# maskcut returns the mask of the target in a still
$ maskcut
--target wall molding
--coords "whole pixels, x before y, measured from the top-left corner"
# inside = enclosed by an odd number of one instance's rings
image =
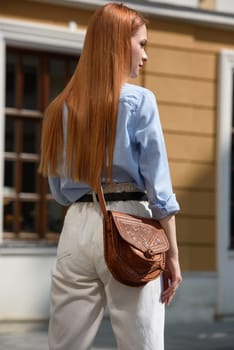
[[[190,22],[201,25],[205,26],[218,27],[224,29],[234,30],[234,17],[232,13],[227,13],[215,11],[211,11],[203,9],[187,6],[182,6],[174,5],[167,3],[157,2],[148,0],[125,0],[124,3],[130,7],[133,7],[141,12],[154,17],[160,18],[164,18],[174,20],[178,20],[184,22]],[[101,6],[109,2],[105,0],[29,0],[32,2],[47,3],[64,6],[90,9],[94,9],[99,6]],[[119,1],[115,1],[121,3],[124,1]]]
[[[0,35],[7,45],[21,47],[27,47],[46,50],[52,51],[56,51],[70,54],[71,53],[75,54],[80,52],[83,46],[85,35],[85,30],[76,29],[72,26],[64,27],[60,26],[37,23],[29,21],[21,20],[16,20],[4,18],[0,18]]]

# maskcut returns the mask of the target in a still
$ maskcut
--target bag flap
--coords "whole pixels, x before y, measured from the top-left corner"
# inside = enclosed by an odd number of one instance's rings
[[[121,212],[109,211],[110,218],[114,221],[120,235],[123,239],[134,247],[142,251],[143,253],[150,252],[150,255],[153,255],[167,251],[169,248],[169,243],[166,235],[163,229],[158,221],[151,218],[144,218]]]

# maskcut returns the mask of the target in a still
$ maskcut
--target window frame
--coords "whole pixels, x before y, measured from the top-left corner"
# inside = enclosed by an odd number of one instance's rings
[[[84,43],[85,31],[77,29],[76,30],[64,27],[58,27],[53,25],[39,24],[17,20],[5,19],[0,19],[0,76],[6,77],[6,47],[15,47],[40,50],[49,52],[78,55],[80,54]],[[0,206],[2,210],[0,210],[0,245],[3,241],[3,198],[4,194],[3,192],[4,186],[4,158],[5,112],[5,78],[0,81],[0,160]]]
[[[49,99],[53,99],[57,94],[57,90],[62,88],[74,70],[78,59],[77,55],[67,55],[59,53],[37,50],[7,47],[7,56],[14,58],[15,85],[14,89],[13,100],[6,102],[5,113],[5,123],[12,122],[12,132],[14,136],[14,149],[8,149],[4,151],[5,165],[14,167],[13,184],[9,184],[10,187],[4,187],[4,203],[9,205],[8,210],[5,206],[3,234],[4,240],[29,241],[57,242],[60,230],[56,231],[50,231],[48,206],[54,205],[54,200],[48,190],[47,180],[38,174],[34,166],[38,167],[39,155],[39,144],[40,140],[39,131],[43,116],[43,112],[48,104]],[[37,86],[34,105],[26,106],[24,93],[22,93],[25,82],[24,68],[25,70],[24,62],[32,58],[36,62]],[[37,151],[30,148],[23,150],[25,123],[31,122],[37,130]],[[58,87],[54,86],[54,77],[51,70],[56,63],[62,64],[58,72],[63,72],[61,79],[64,80]],[[32,222],[26,229],[27,220],[22,212],[25,205],[29,205],[30,209],[34,208],[35,216],[31,215]],[[24,181],[24,173],[26,165],[34,167],[32,174],[35,180],[31,182]],[[24,187],[21,187],[27,183],[35,184],[28,192]],[[66,209],[57,205],[61,211],[61,215],[66,214]],[[8,217],[8,224],[6,228],[6,217]],[[14,212],[12,221],[11,209]],[[9,191],[12,185],[13,192]]]
[[[230,218],[230,204],[231,182],[231,165],[232,143],[232,96],[233,86],[234,58],[234,51],[222,50],[220,54],[218,98],[217,140],[217,204],[216,208],[217,216],[217,242],[220,247],[224,247],[229,250],[230,248],[230,231],[231,227]]]
[[[223,50],[220,52],[219,63],[218,96],[217,125],[217,162],[216,187],[217,191],[216,202],[216,235],[217,257],[217,281],[218,279],[217,307],[216,312],[219,317],[230,314],[230,301],[234,285],[234,280],[229,277],[234,268],[234,249],[230,249],[231,225],[231,218],[230,214],[231,200],[231,163],[232,141],[232,94],[234,82],[233,83],[234,61],[234,51],[228,50]]]

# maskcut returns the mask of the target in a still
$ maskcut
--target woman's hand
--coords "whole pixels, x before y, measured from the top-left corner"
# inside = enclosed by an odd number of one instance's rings
[[[167,235],[169,243],[169,249],[166,255],[166,263],[165,270],[163,274],[164,289],[161,298],[162,302],[168,305],[170,304],[174,296],[177,289],[182,281],[181,271],[179,261],[179,256],[176,235],[176,230],[175,219],[174,215],[163,218],[160,222]]]
[[[182,278],[181,271],[178,259],[174,257],[172,257],[168,255],[166,258],[166,263],[165,270],[163,273],[163,282],[164,286],[162,296],[161,298],[162,302],[168,305],[170,304],[175,294],[177,289],[181,283],[182,282]]]

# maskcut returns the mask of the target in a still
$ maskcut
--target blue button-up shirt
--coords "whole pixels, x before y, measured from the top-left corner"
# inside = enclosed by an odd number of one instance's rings
[[[145,88],[129,84],[124,84],[120,95],[115,146],[113,162],[113,181],[119,183],[123,182],[133,183],[142,191],[146,191],[153,217],[157,220],[179,211],[179,205],[172,190],[168,161],[158,110],[154,94]],[[52,194],[57,202],[63,205],[69,205],[90,191],[90,187],[86,184],[81,182],[74,182],[70,178],[57,177],[49,177],[49,183]],[[64,107],[64,128],[66,134],[66,125],[67,111]]]

